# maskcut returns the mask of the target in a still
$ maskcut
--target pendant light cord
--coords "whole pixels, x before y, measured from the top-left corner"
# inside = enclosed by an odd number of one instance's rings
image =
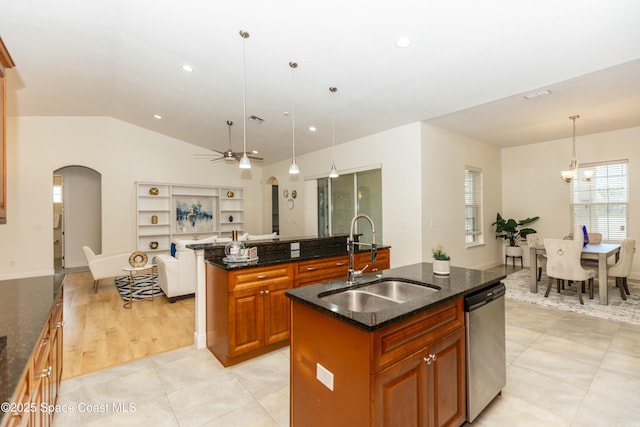
[[[240,34],[243,39],[243,149],[243,153],[246,157],[246,52],[245,54],[246,46],[246,40],[249,36],[249,33],[241,30]]]
[[[295,89],[294,78],[295,70],[298,65],[296,62],[289,62],[289,66],[291,67],[292,71],[292,129],[292,162],[295,162]]]

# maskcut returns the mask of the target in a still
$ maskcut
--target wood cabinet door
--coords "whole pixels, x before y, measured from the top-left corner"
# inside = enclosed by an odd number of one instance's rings
[[[264,341],[266,345],[276,343],[288,339],[290,335],[290,299],[284,294],[288,288],[287,284],[275,284],[266,287],[262,294],[264,309]]]
[[[428,367],[427,375],[429,406],[430,410],[428,416],[430,426],[458,426],[465,422],[466,416],[466,389],[464,327],[434,342],[428,349],[426,358],[432,357],[431,363],[426,362]]]
[[[374,394],[373,409],[374,419],[373,426],[404,426],[408,427],[421,426],[427,426],[427,384],[426,373],[427,367],[424,362],[422,353],[418,353],[395,364],[389,368],[374,376]]]
[[[263,298],[260,294],[260,288],[239,291],[229,293],[229,355],[234,356],[262,347],[264,344],[264,325]]]

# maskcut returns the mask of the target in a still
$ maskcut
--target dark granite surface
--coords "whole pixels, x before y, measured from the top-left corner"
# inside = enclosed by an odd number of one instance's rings
[[[8,398],[11,397],[26,366],[28,360],[37,343],[38,338],[47,320],[55,300],[61,288],[62,278],[58,276],[44,276],[0,281],[0,337],[6,337],[6,377],[0,374],[0,387],[6,390]],[[4,413],[0,412],[0,420]]]
[[[451,273],[449,277],[434,276],[431,263],[419,263],[391,269],[375,274],[368,274],[356,279],[356,285],[348,286],[345,280],[334,281],[288,290],[285,294],[294,301],[314,308],[328,315],[342,320],[364,330],[371,331],[387,326],[440,304],[474,292],[482,289],[505,278],[506,274],[487,271],[451,267]],[[433,287],[438,287],[439,290],[384,310],[373,313],[352,312],[329,303],[318,297],[350,288],[361,287],[372,281],[392,278],[406,279]]]
[[[347,236],[340,236],[313,238],[291,238],[284,240],[255,241],[243,242],[250,246],[256,246],[258,253],[258,260],[250,262],[237,262],[231,263],[223,261],[225,257],[224,249],[225,244],[186,245],[192,249],[205,249],[205,261],[218,267],[228,270],[233,270],[253,267],[268,266],[284,263],[347,255]],[[291,250],[291,243],[299,243],[299,250]],[[359,249],[355,252],[366,252],[370,249]],[[381,246],[377,249],[389,248],[389,246]]]

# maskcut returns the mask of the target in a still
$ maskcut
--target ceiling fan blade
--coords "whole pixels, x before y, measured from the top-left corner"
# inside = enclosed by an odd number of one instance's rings
[[[247,156],[249,159],[261,161],[264,160],[263,158],[252,155],[247,155]]]

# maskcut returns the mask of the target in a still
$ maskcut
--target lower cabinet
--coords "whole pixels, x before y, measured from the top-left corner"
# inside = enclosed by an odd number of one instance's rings
[[[461,298],[436,307],[375,331],[368,332],[305,305],[294,302],[292,306],[291,363],[291,426],[461,426],[466,420],[466,384],[464,319]]]
[[[207,263],[206,281],[207,291],[207,347],[224,366],[229,366],[283,346],[288,345],[290,325],[290,302],[284,293],[293,285],[293,273],[291,264],[284,264],[268,267],[247,268],[230,272]]]
[[[374,377],[375,426],[460,426],[465,420],[464,343],[464,330],[457,330],[432,344],[423,350],[401,361]]]
[[[49,426],[53,424],[53,411],[42,411],[43,407],[49,407],[56,404],[62,375],[63,327],[63,302],[62,289],[44,326],[18,385],[12,399],[17,408],[24,409],[24,411],[7,413],[2,425],[11,427],[24,426]]]

